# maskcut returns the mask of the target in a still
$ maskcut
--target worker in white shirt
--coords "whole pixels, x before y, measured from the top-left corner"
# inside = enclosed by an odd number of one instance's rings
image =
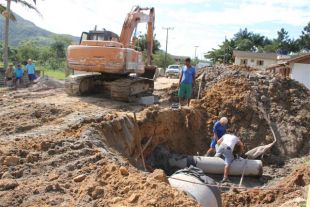
[[[232,163],[234,159],[234,157],[233,152],[236,145],[239,145],[240,147],[240,151],[242,152],[244,148],[244,145],[238,137],[232,134],[224,134],[217,142],[217,143],[219,146],[215,156],[219,157],[224,156],[225,160],[224,176],[222,181],[220,182],[229,182],[228,176],[229,174],[230,166]]]

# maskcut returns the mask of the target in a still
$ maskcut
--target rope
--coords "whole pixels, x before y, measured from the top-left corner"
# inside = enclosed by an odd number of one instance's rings
[[[210,184],[202,183],[195,182],[182,179],[169,176],[166,176],[170,179],[172,179],[186,182],[194,184],[206,186],[211,187],[224,188],[235,189],[252,190],[300,190],[303,188],[301,187],[288,187],[266,188],[251,188],[236,186],[226,186]]]

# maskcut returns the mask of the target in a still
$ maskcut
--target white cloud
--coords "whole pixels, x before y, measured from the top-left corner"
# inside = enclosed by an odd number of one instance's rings
[[[166,32],[161,28],[168,26],[174,27],[174,30],[169,32],[169,42],[168,51],[174,54],[194,56],[194,46],[199,44],[198,55],[215,47],[224,40],[225,36],[229,38],[241,28],[249,27],[256,32],[261,32],[265,35],[275,34],[279,28],[275,28],[272,31],[267,29],[274,24],[283,24],[283,27],[290,26],[301,28],[310,20],[309,5],[309,0],[241,0],[237,1],[231,0],[221,3],[216,0],[160,0],[154,1],[140,0],[116,0],[110,1],[94,0],[46,0],[37,2],[38,9],[43,13],[43,18],[30,11],[15,4],[12,5],[13,10],[25,18],[34,22],[39,26],[45,29],[58,33],[65,33],[79,36],[81,32],[91,29],[96,25],[100,28],[105,28],[120,33],[125,16],[129,12],[133,5],[148,6],[155,6],[156,11],[156,35],[164,49],[165,45]],[[266,24],[266,29],[262,28],[256,28],[257,23],[261,25]],[[139,29],[145,29],[145,26],[140,26]],[[0,0],[1,4],[5,0]]]

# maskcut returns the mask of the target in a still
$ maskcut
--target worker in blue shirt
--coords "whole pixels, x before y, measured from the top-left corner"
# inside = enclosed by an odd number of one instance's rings
[[[214,154],[215,150],[215,147],[217,143],[217,142],[226,132],[228,120],[226,117],[222,117],[221,119],[214,124],[213,129],[213,137],[210,146],[209,150],[207,151],[206,156],[211,156],[209,155]]]
[[[36,79],[35,72],[35,64],[33,64],[31,59],[28,59],[28,64],[26,66],[27,71],[29,80],[31,82]]]
[[[24,71],[19,63],[18,65],[17,63],[17,66],[14,71],[15,79],[15,84],[17,88],[17,84],[21,84],[23,81]]]
[[[190,58],[186,58],[185,61],[185,65],[182,70],[180,74],[179,83],[179,92],[178,90],[179,102],[181,108],[181,102],[184,97],[187,101],[187,105],[189,106],[190,100],[192,96],[192,91],[195,84],[195,77],[196,71],[194,67],[192,66],[191,65],[191,60]]]

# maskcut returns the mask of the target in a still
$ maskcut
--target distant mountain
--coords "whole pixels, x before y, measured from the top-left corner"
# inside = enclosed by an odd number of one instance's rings
[[[56,34],[36,26],[33,22],[27,20],[16,14],[14,14],[16,18],[15,22],[11,21],[9,31],[10,35],[9,42],[11,46],[17,46],[21,41],[28,40],[32,40],[30,39],[36,40],[40,43],[46,45],[52,42],[52,36]],[[0,41],[4,40],[3,39],[4,20],[3,16],[0,15]],[[78,42],[80,37],[76,37],[71,35],[65,35],[73,40],[73,42]]]

